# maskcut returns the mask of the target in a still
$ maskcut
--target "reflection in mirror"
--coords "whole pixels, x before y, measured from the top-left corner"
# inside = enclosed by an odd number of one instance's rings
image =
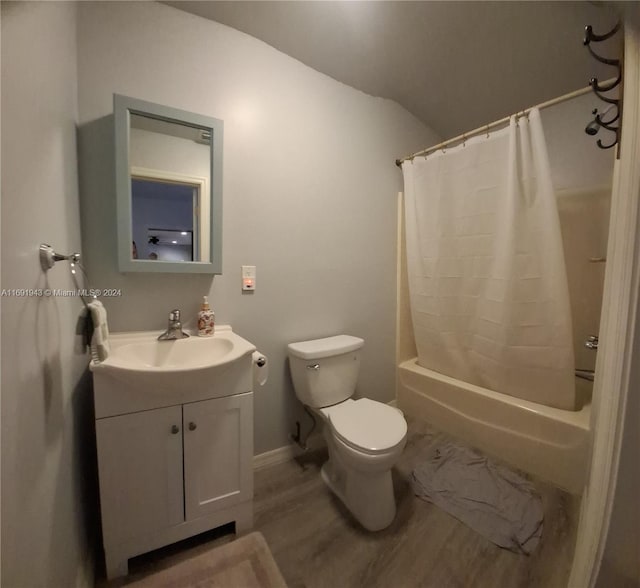
[[[114,100],[116,117],[116,159],[117,169],[120,267],[122,271],[164,271],[220,273],[221,261],[221,172],[222,122],[215,119],[116,95]]]
[[[138,259],[146,259],[156,243],[150,240],[156,237],[154,227],[162,227],[158,230],[175,232],[184,241],[183,235],[190,235],[189,240],[192,247],[194,232],[196,236],[195,243],[199,243],[198,237],[200,224],[208,226],[208,222],[201,223],[199,218],[201,186],[176,182],[168,182],[132,175],[132,234],[134,242],[141,245],[137,245]],[[196,261],[207,260],[209,253],[198,245],[195,251],[190,251],[188,258],[177,259],[160,257],[159,259],[177,261]]]
[[[192,261],[194,256],[193,243],[193,233],[189,231],[165,229],[148,229],[146,242],[147,246],[143,257],[151,260],[168,261]]]
[[[163,226],[169,228],[196,231],[196,255],[188,261],[209,261],[209,202],[208,197],[201,202],[201,194],[207,195],[210,181],[211,142],[209,133],[203,129],[140,115],[132,113],[131,118],[129,159],[132,185],[132,228],[134,239],[151,226]],[[199,240],[201,234],[203,241]]]

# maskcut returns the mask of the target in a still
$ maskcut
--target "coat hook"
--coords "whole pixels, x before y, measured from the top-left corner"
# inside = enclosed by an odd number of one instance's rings
[[[583,42],[594,59],[601,63],[618,68],[616,80],[601,85],[595,76],[590,79],[589,84],[598,98],[609,105],[600,115],[597,108],[591,112],[596,116],[585,128],[585,132],[590,135],[596,135],[601,127],[613,133],[615,137],[611,143],[605,145],[600,138],[596,141],[597,146],[602,149],[610,149],[619,143],[620,125],[614,126],[612,125],[620,119],[622,108],[622,97],[616,98],[611,98],[603,94],[616,88],[622,82],[622,59],[604,58],[593,50],[591,43],[604,41],[610,38],[620,30],[622,24],[620,20],[610,31],[602,35],[595,35],[590,24],[586,26]],[[615,116],[606,121],[602,119],[614,105],[616,109]],[[617,155],[619,158],[619,149]]]
[[[597,146],[600,148],[605,150],[614,147],[618,142],[618,138],[617,129],[615,132],[615,138],[609,145],[605,145],[603,144],[601,139],[597,139]]]
[[[593,33],[593,29],[591,25],[585,26],[585,35],[583,40],[583,44],[588,46],[591,41],[599,42],[604,41],[610,38],[620,30],[621,25],[621,21],[618,21],[612,30],[607,33],[603,35],[597,35]]]

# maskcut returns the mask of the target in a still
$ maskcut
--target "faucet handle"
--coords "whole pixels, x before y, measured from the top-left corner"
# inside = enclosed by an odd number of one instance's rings
[[[173,309],[169,314],[169,320],[172,321],[180,321],[180,310],[178,309]]]

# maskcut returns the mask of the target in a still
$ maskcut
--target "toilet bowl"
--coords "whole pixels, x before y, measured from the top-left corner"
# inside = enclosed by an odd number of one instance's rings
[[[322,468],[321,475],[323,480],[361,524],[370,531],[382,530],[394,520],[396,510],[391,470],[399,458],[406,443],[407,424],[401,412],[385,404],[365,398],[353,400],[359,365],[359,351],[365,343],[361,338],[340,335],[323,339],[293,343],[288,346],[291,373],[297,397],[317,415],[324,424],[324,433],[329,452],[329,460]]]

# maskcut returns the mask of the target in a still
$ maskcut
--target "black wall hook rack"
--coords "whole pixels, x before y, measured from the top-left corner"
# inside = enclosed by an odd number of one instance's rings
[[[622,59],[605,58],[594,51],[592,44],[608,40],[621,30],[623,24],[619,21],[610,31],[602,35],[594,34],[591,24],[586,26],[583,42],[594,59],[603,64],[617,68],[617,76],[613,81],[601,84],[596,77],[591,78],[589,84],[598,98],[609,105],[601,114],[596,107],[591,113],[596,117],[586,125],[585,132],[590,135],[596,135],[601,127],[614,134],[613,140],[608,144],[604,144],[601,139],[597,139],[597,146],[602,149],[611,149],[619,143],[622,108],[622,96],[620,92],[618,99],[604,95],[619,86],[622,81],[623,71]],[[615,109],[613,115],[604,120],[609,111]]]

